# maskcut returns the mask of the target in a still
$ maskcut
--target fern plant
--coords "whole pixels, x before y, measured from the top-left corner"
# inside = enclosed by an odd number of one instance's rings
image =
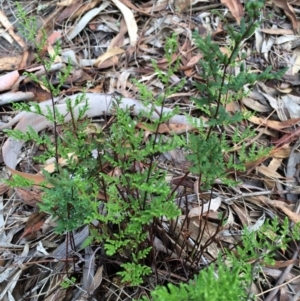
[[[54,124],[54,144],[47,134],[38,134],[30,127],[26,133],[15,130],[7,130],[7,134],[14,138],[42,145],[45,150],[43,154],[35,160],[44,163],[50,158],[55,158],[55,173],[50,173],[43,170],[45,181],[41,184],[42,194],[42,201],[39,205],[39,209],[58,218],[55,232],[60,233],[73,231],[84,225],[90,225],[90,236],[84,244],[86,246],[96,240],[104,243],[105,251],[108,256],[118,255],[123,257],[122,270],[118,273],[124,281],[133,285],[137,285],[143,282],[143,277],[152,271],[146,263],[151,247],[149,236],[150,230],[155,220],[165,217],[169,220],[179,215],[179,210],[173,201],[174,197],[171,193],[171,189],[165,178],[165,172],[158,172],[154,158],[155,154],[171,150],[182,145],[182,140],[175,136],[171,143],[165,143],[162,136],[157,133],[159,125],[169,120],[175,113],[160,113],[160,118],[152,123],[154,133],[145,144],[143,132],[136,129],[136,123],[150,118],[158,106],[163,107],[165,98],[180,89],[182,84],[169,88],[156,99],[143,86],[138,84],[141,90],[141,98],[150,109],[141,116],[137,116],[135,120],[130,116],[131,110],[118,107],[121,100],[116,99],[114,105],[115,122],[105,131],[98,129],[89,121],[82,118],[88,107],[88,102],[83,96],[73,101],[67,100],[67,112],[71,117],[71,122],[64,125],[64,115],[56,110],[53,102],[53,110],[48,108],[46,115],[36,103],[31,106],[24,104],[16,105],[15,109],[33,112],[44,116]],[[165,75],[156,66],[157,76],[167,83],[178,67],[178,62],[173,64],[172,57],[177,46],[175,35],[166,42],[165,52],[169,66],[168,71]],[[44,45],[37,45],[37,59],[44,67],[47,75],[51,64],[60,52],[59,44],[57,44],[55,55],[49,58],[43,58],[40,53]],[[52,97],[59,94],[65,77],[59,76],[59,85],[55,88],[46,76],[42,80],[43,84],[51,91]],[[15,175],[8,183],[12,186],[31,186],[30,181],[26,181]],[[24,20],[25,28],[24,35],[34,44],[34,36],[27,24],[35,24],[34,19],[29,22]],[[19,17],[23,20],[26,15],[19,5]],[[83,103],[76,119],[74,109]],[[59,160],[64,160],[66,164],[63,168],[59,164]],[[41,82],[41,78],[31,77],[35,82]],[[59,124],[61,128],[60,135],[56,131]],[[98,197],[102,195],[102,202]],[[70,65],[66,70],[71,70]]]
[[[246,134],[239,137],[237,131],[233,136],[233,138],[227,137],[226,133],[221,130],[230,125],[236,126],[242,121],[246,119],[250,115],[239,112],[232,114],[226,111],[226,105],[233,102],[238,101],[249,93],[244,90],[244,86],[252,85],[256,82],[274,79],[280,79],[287,69],[284,69],[277,72],[272,72],[271,67],[267,67],[264,71],[259,74],[250,72],[245,66],[245,55],[239,53],[240,46],[242,42],[250,38],[260,23],[259,20],[261,9],[264,5],[264,1],[247,1],[245,4],[245,14],[246,18],[242,18],[239,30],[230,25],[226,25],[226,29],[229,36],[230,45],[225,53],[223,53],[217,43],[213,41],[210,35],[203,38],[195,31],[194,38],[195,44],[203,55],[199,62],[202,81],[195,84],[199,92],[199,97],[194,97],[193,100],[197,108],[203,112],[208,118],[206,125],[193,122],[198,131],[197,134],[193,133],[189,135],[189,142],[186,148],[191,152],[188,157],[192,164],[191,172],[199,176],[200,180],[199,182],[200,190],[206,190],[211,187],[217,178],[228,184],[235,184],[235,182],[230,180],[227,176],[227,170],[233,167],[236,170],[245,170],[245,162],[253,161],[257,159],[265,156],[270,152],[271,148],[258,148],[254,145],[249,149],[246,144],[242,142],[245,137],[249,138],[255,136],[255,131],[247,129]],[[238,161],[234,157],[231,153],[233,149],[232,143],[241,144]],[[226,162],[223,157],[223,154],[231,154]],[[238,75],[233,75],[231,70],[239,70]]]
[[[247,291],[242,289],[241,268],[237,265],[232,269],[219,262],[220,263],[217,269],[215,271],[213,265],[210,265],[206,270],[202,270],[200,274],[194,277],[195,278],[187,283],[181,283],[177,286],[172,284],[168,284],[167,287],[161,286],[156,288],[151,294],[151,301],[199,301],[197,300],[205,301],[224,301],[247,300]],[[139,301],[150,300],[145,297]],[[249,283],[249,275],[247,275]]]
[[[103,156],[99,156],[99,163],[102,167],[106,161],[120,173],[117,177],[105,174],[100,174],[100,189],[109,197],[109,201],[105,204],[105,216],[96,209],[87,224],[94,219],[99,220],[101,230],[97,234],[94,230],[92,238],[98,240],[104,239],[106,251],[108,255],[120,254],[131,259],[122,265],[124,271],[119,272],[123,280],[134,285],[142,284],[142,276],[149,274],[151,270],[148,265],[142,264],[148,256],[151,249],[149,242],[149,236],[155,220],[164,217],[171,219],[178,216],[179,210],[173,201],[174,197],[171,193],[171,189],[165,178],[166,174],[158,170],[157,165],[154,160],[154,155],[161,152],[166,152],[182,145],[183,141],[175,135],[170,143],[164,143],[164,137],[157,134],[160,124],[168,121],[174,115],[175,111],[170,114],[160,113],[160,118],[152,123],[154,133],[146,144],[143,143],[143,132],[136,132],[135,126],[136,121],[130,117],[129,112],[119,108],[116,102],[115,114],[116,122],[110,127],[110,134],[105,143],[105,148],[111,152],[103,152]],[[145,105],[150,105],[150,112],[142,114],[149,119],[157,106],[163,107],[165,98],[180,89],[181,85],[168,89],[162,94],[155,98],[144,86],[136,82],[140,89],[140,96]],[[156,66],[156,71],[167,83],[178,67],[178,63],[172,64],[172,55],[176,48],[176,37],[172,36],[166,44],[165,49],[166,57],[169,65],[168,74],[163,74]],[[113,233],[108,233],[108,225],[114,225],[118,229]]]

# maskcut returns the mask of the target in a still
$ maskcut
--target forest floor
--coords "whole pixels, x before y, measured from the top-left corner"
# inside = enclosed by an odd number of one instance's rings
[[[20,1],[21,5],[28,15],[36,17],[39,28],[35,41],[41,41],[44,32],[47,38],[47,44],[43,51],[44,56],[53,53],[54,43],[59,40],[62,51],[56,66],[51,73],[51,83],[57,83],[57,72],[69,62],[74,69],[62,87],[63,95],[74,95],[83,91],[139,99],[139,89],[134,79],[143,84],[155,95],[159,95],[165,88],[155,72],[152,60],[165,72],[168,65],[164,55],[164,47],[167,39],[176,34],[178,46],[173,59],[179,61],[179,68],[172,78],[172,86],[185,78],[185,83],[181,90],[166,99],[165,106],[169,108],[179,107],[180,113],[198,117],[199,113],[191,99],[200,95],[194,83],[202,80],[199,64],[201,57],[194,44],[192,33],[197,30],[203,37],[209,34],[225,53],[228,43],[224,22],[235,25],[239,23],[244,13],[244,4],[238,0],[154,1],[104,0]],[[214,190],[222,199],[208,214],[204,225],[194,215],[190,213],[187,231],[190,238],[196,241],[200,233],[205,233],[200,244],[204,245],[221,230],[239,231],[245,227],[258,226],[266,216],[283,218],[287,217],[292,224],[300,221],[298,194],[299,189],[300,139],[300,75],[300,24],[296,17],[300,12],[300,1],[274,0],[267,1],[262,11],[262,23],[253,35],[241,44],[240,53],[246,53],[246,66],[250,72],[260,72],[270,65],[275,71],[287,66],[287,71],[280,81],[256,82],[247,96],[226,107],[227,113],[242,110],[254,113],[242,125],[256,131],[257,136],[244,142],[273,148],[268,156],[247,164],[245,172],[234,175],[241,183],[235,188],[216,183]],[[103,268],[99,249],[95,243],[83,251],[79,246],[88,235],[87,228],[78,229],[72,236],[75,244],[69,244],[70,235],[59,236],[53,232],[53,225],[46,214],[37,212],[37,204],[42,198],[37,192],[19,188],[9,188],[4,181],[15,168],[24,173],[28,173],[28,165],[32,165],[32,154],[30,149],[24,149],[15,159],[3,146],[0,159],[2,166],[0,192],[0,300],[129,300],[140,297],[143,291],[153,290],[153,283],[176,283],[190,280],[167,254],[157,256],[158,279],[149,278],[142,287],[126,287],[115,274],[118,258],[108,260]],[[0,71],[0,94],[1,116],[0,129],[16,116],[11,103],[15,101],[34,101],[41,103],[52,98],[49,90],[24,75],[25,71],[40,76],[43,68],[36,59],[35,50],[22,34],[14,1],[0,1]],[[295,243],[280,254],[274,265],[263,267],[260,278],[251,288],[258,300],[270,300],[268,290],[275,291],[275,300],[295,300],[300,290],[298,250]],[[196,178],[191,175],[186,176],[187,162],[183,151],[178,149],[157,157],[160,167],[169,174],[171,186],[180,183],[181,192],[190,202],[198,204],[199,192],[195,187]],[[210,260],[216,259],[223,245],[235,245],[235,236],[224,236],[208,243],[203,255]],[[65,275],[76,275],[78,284],[65,289],[61,284]],[[226,213],[227,228],[220,228],[222,211]],[[0,131],[2,146],[7,140],[7,135]],[[139,128],[151,135],[151,127],[144,126]],[[82,276],[87,269],[93,278]],[[167,136],[172,133],[168,128],[162,133]],[[178,134],[182,129],[180,123],[177,127]],[[235,131],[227,128],[229,134]],[[180,229],[176,234],[183,235]]]

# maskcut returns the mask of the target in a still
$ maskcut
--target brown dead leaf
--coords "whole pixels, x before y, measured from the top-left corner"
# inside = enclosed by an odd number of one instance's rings
[[[97,58],[95,64],[94,62],[94,66],[99,68],[107,60],[111,58],[116,58],[116,55],[123,54],[125,51],[122,49],[117,47],[113,47],[115,48],[107,49],[109,50],[105,53],[101,55]]]
[[[286,94],[290,94],[293,90],[293,88],[291,87],[287,87],[283,89],[279,87],[275,88],[280,92]]]
[[[76,69],[74,68],[71,73],[67,78],[65,82],[66,83],[73,85],[76,84],[76,86],[80,86],[77,84],[81,84],[84,83],[88,81],[92,82],[93,78],[87,73],[82,69],[80,68]]]
[[[25,50],[26,46],[26,44],[22,38],[14,32],[14,28],[13,26],[3,12],[0,9],[0,21],[3,26],[18,44]]]
[[[16,174],[21,176],[26,179],[31,180],[35,183],[34,184],[38,185],[46,179],[40,173],[34,174],[30,174],[23,172],[17,171],[19,170],[11,169],[11,168],[7,166],[12,175]]]
[[[103,277],[103,265],[98,268],[96,273],[93,277],[92,282],[89,287],[88,292],[90,295],[94,293],[94,291],[98,288],[102,281]]]
[[[288,266],[292,264],[294,264],[298,261],[296,259],[293,259],[289,260],[282,260],[274,261],[276,262],[272,265],[268,263],[262,262],[262,265],[266,267],[273,268],[283,268]]]
[[[269,164],[268,166],[271,170],[276,171],[277,171],[279,167],[280,167],[282,163],[282,159],[273,158]]]
[[[221,53],[227,55],[227,57],[230,57],[231,53],[231,52],[228,48],[224,47],[220,47],[219,50],[220,48]]]
[[[197,243],[203,246],[208,242],[207,250],[210,254],[216,258],[218,255],[218,247],[216,243],[212,241],[207,242],[216,234],[218,229],[217,225],[210,222],[199,222],[199,217],[190,218],[188,224],[186,220],[186,216],[179,216],[175,224],[173,220],[174,233],[178,236],[179,245],[184,246],[186,245],[187,238],[191,238]],[[193,249],[192,245],[188,243],[187,246],[189,250]],[[201,241],[198,240],[201,236]],[[185,252],[182,248],[181,251]]]
[[[102,194],[104,193],[99,192],[97,196],[97,197],[99,200],[108,201],[109,199],[108,195]]]
[[[41,196],[41,192],[34,191],[34,190],[18,188],[15,188],[16,193],[20,196],[23,202],[28,205],[34,207],[36,207],[36,204],[42,202]]]
[[[54,58],[53,63],[62,63],[62,58],[58,55],[56,55],[56,52],[53,46],[49,44],[50,45],[46,46],[48,54],[49,54],[49,56]]]
[[[9,190],[9,186],[7,184],[3,183],[1,183],[0,186],[0,195],[2,195]]]
[[[210,201],[202,206],[198,206],[194,208],[191,209],[188,215],[190,217],[194,217],[198,216],[198,218],[202,214],[210,210],[215,211],[217,211],[221,204],[221,199],[222,198],[218,197],[216,198],[215,198]]]
[[[248,214],[245,209],[245,208],[240,206],[236,204],[233,204],[229,207],[235,212],[239,219],[242,225],[245,227],[249,226]]]
[[[284,202],[276,200],[270,200],[269,198],[262,196],[257,197],[264,203],[279,209],[289,217],[292,222],[296,223],[300,222],[300,214],[298,214],[294,212],[288,207],[291,207]]]
[[[300,65],[299,67],[300,61],[300,54],[299,56],[296,52],[294,55],[294,59],[293,64],[289,69],[287,72],[289,74],[293,75],[298,74],[299,69],[300,71]]]
[[[41,43],[41,40],[42,42],[44,35],[48,36],[51,34],[49,33],[53,31],[53,23],[55,23],[57,18],[57,17],[64,8],[63,6],[55,8],[52,13],[48,15],[46,19],[43,19],[43,26],[40,27],[37,33],[35,40],[37,44]]]
[[[198,64],[200,59],[204,56],[201,54],[197,55],[196,55],[191,58],[187,63],[186,66],[188,67],[192,67]]]
[[[195,218],[190,218],[188,229],[191,238],[198,243],[203,246],[210,240],[212,236],[216,234],[218,228],[216,224],[209,222],[203,223],[205,222],[200,222],[198,217],[193,217]],[[217,258],[219,251],[217,244],[214,242],[210,242],[207,248],[207,251],[215,258]],[[197,241],[198,238],[198,241],[200,236],[201,238],[201,242]],[[199,235],[199,232],[203,233],[203,235]],[[185,225],[186,227],[186,222]]]
[[[225,36],[224,35],[226,34],[225,31],[224,27],[222,22],[219,22],[217,27],[213,33],[212,32],[212,37],[214,38],[218,36],[219,35]]]
[[[271,1],[275,4],[274,5],[282,9],[288,17],[292,23],[293,30],[298,33],[299,33],[299,24],[293,8],[288,2],[287,0],[273,0]]]
[[[26,237],[27,240],[31,240],[36,238],[36,234],[38,230],[39,231],[44,224],[45,222],[45,218],[47,214],[43,212],[36,212],[32,214],[31,214],[28,219],[23,233],[19,240],[20,240],[24,237]]]
[[[71,19],[75,18],[75,14],[78,14],[78,11],[82,9],[85,6],[83,5],[82,4],[83,0],[78,0],[74,3],[73,1],[72,5],[69,6],[64,9],[57,19],[57,22],[60,23],[64,20],[67,19],[73,20]],[[97,1],[91,1],[93,2],[88,2],[89,8],[92,9],[91,3],[95,3]],[[79,14],[80,16],[80,13]]]
[[[151,16],[151,14],[150,14],[142,9],[141,9],[137,7],[129,0],[120,0],[120,2],[121,2],[126,6],[142,14],[149,16]]]
[[[281,165],[282,161],[282,159],[280,159],[272,158],[272,159],[268,166],[267,167],[270,172],[278,174],[277,172],[276,172]],[[272,179],[271,179],[267,176],[264,180],[266,187],[270,188],[271,190],[274,187],[278,178]],[[256,167],[259,172],[259,168],[262,166]],[[261,165],[263,166],[265,165]]]
[[[0,28],[0,37],[4,39],[9,43],[12,45],[13,44],[13,40],[11,36],[7,33],[7,31],[2,28]]]
[[[68,160],[72,159],[73,160],[77,162],[77,156],[72,156],[74,155],[73,153],[69,153],[68,155],[68,159],[60,158],[58,160],[58,164],[62,167],[66,166],[68,164]],[[53,173],[55,170],[55,163],[50,163],[43,167],[43,169],[50,173]]]
[[[73,20],[81,16],[87,12],[98,6],[99,4],[103,2],[103,0],[94,0],[90,1],[83,1],[83,2],[78,9],[74,10],[74,13],[70,18]],[[81,0],[80,1],[81,3]]]
[[[282,78],[282,80],[284,80],[294,86],[297,85],[299,85],[300,83],[300,74],[288,75],[290,74],[285,74]]]
[[[169,0],[163,0],[159,1],[155,1],[157,2],[150,1],[140,5],[146,13],[153,15],[154,12],[160,12],[168,6],[169,2]]]
[[[138,28],[133,14],[131,10],[124,4],[118,0],[112,0],[112,2],[116,5],[123,15],[123,16],[125,20],[129,36],[130,40],[130,44],[131,46],[135,46],[137,42],[138,36],[137,31],[138,33]]]
[[[101,12],[106,9],[109,4],[109,2],[104,1],[99,7],[89,10],[88,12],[81,16],[79,22],[75,24],[76,25],[72,28],[71,32],[68,33],[67,38],[70,40],[74,39],[77,36],[84,30],[89,22],[93,19]]]
[[[33,95],[30,100],[34,98],[35,101],[38,102],[42,102],[49,99],[51,96],[51,94],[40,87],[40,86],[33,83],[28,83],[26,86],[26,90],[32,94]]]
[[[125,37],[126,32],[127,34],[127,29],[126,24],[124,18],[123,18],[120,23],[120,29],[118,33],[111,41],[109,45],[109,48],[121,48],[123,45]]]
[[[300,118],[293,119],[289,119],[281,122],[272,120],[267,120],[267,119],[254,116],[251,116],[248,120],[255,124],[259,125],[263,125],[276,130],[281,130],[290,127],[299,123],[300,122]]]
[[[186,179],[186,177],[184,176],[180,176],[172,178],[171,183],[174,185],[178,186],[180,185],[191,188],[194,188],[194,185],[190,179]]]
[[[260,29],[259,30],[259,31],[267,34],[276,35],[294,35],[294,32],[290,29],[273,28],[262,28]]]
[[[47,39],[47,44],[48,46],[53,45],[58,41],[60,40],[62,36],[61,32],[57,31],[53,31],[52,34],[51,33]],[[46,48],[48,47],[46,46],[45,46]]]
[[[271,169],[273,168],[268,166],[262,165],[256,167],[256,171],[260,172],[260,173],[269,178],[277,179],[281,179],[284,177],[282,176],[273,169]]]
[[[291,221],[295,223],[299,223],[300,221],[300,214],[298,214],[292,211],[284,205],[275,204],[275,207],[279,208],[284,213],[289,217]],[[284,204],[286,203],[280,202]],[[279,202],[278,200],[277,202]]]
[[[291,146],[290,148],[289,144],[285,144],[279,148],[274,148],[270,153],[270,157],[277,158],[277,159],[281,159],[288,158],[290,154],[291,150]]]
[[[253,99],[254,98],[247,97],[243,97],[242,101],[244,105],[245,105],[253,110],[257,112],[269,112],[273,109],[271,107],[263,104],[258,101]]]
[[[225,4],[228,8],[232,14],[235,18],[238,24],[240,24],[240,21],[244,14],[244,10],[242,5],[240,1],[241,0],[221,0],[221,3]]]

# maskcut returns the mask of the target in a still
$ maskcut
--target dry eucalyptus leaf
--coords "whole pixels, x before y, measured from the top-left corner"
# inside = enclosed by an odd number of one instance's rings
[[[263,33],[274,35],[294,35],[294,32],[290,29],[275,28],[271,27],[273,28],[260,28],[259,31]]]
[[[232,14],[235,18],[238,24],[240,24],[240,21],[244,14],[244,10],[240,0],[221,0],[221,3],[225,4],[228,8]]]
[[[118,0],[111,0],[120,10],[122,13],[125,20],[127,26],[128,32],[130,38],[130,42],[131,46],[135,46],[137,42],[138,38],[138,33],[137,35],[138,29],[138,28],[133,14],[131,10],[121,2]]]
[[[259,172],[269,178],[277,179],[281,179],[285,177],[282,176],[271,168],[272,167],[268,167],[264,165],[261,165],[256,167],[256,171]]]
[[[259,198],[264,202],[269,205],[279,209],[287,216],[288,216],[291,221],[295,223],[296,223],[300,222],[300,214],[294,212],[288,207],[291,207],[284,202],[275,200],[271,200],[266,197],[260,196]]]
[[[23,233],[20,238],[20,240],[24,237],[26,237],[27,240],[32,240],[36,238],[36,232],[40,230],[44,224],[45,222],[45,218],[47,215],[46,213],[42,212],[33,212],[29,217],[26,223],[26,225]]]
[[[262,126],[266,126],[272,129],[277,130],[281,130],[289,127],[299,123],[300,122],[300,118],[293,119],[289,119],[281,122],[274,120],[269,120],[265,118],[255,117],[257,116],[251,116],[248,120],[255,124]]]
[[[281,97],[281,98],[285,107],[288,111],[290,116],[290,118],[299,118],[300,116],[300,105],[294,101],[293,97],[290,96],[292,95],[285,95]],[[299,97],[298,98],[299,100]]]
[[[91,20],[107,7],[110,5],[109,1],[104,1],[100,6],[100,7],[92,9],[85,14],[75,26],[71,32],[67,35],[67,38],[71,40],[75,38],[86,26]]]
[[[39,192],[29,189],[15,188],[16,193],[21,197],[22,201],[26,204],[33,207],[36,207],[36,204],[42,202],[42,197],[41,192]]]
[[[199,207],[199,206],[192,209],[190,211],[188,215],[190,217],[200,216],[202,214],[210,210],[215,211],[217,211],[219,208],[221,204],[222,200],[220,197],[216,197],[218,198],[215,198],[210,201],[202,206]]]
[[[266,39],[264,39],[262,45],[261,49],[261,53],[268,53],[271,49],[274,43],[274,39],[270,38]]]
[[[245,105],[253,110],[257,112],[269,112],[273,109],[269,106],[267,106],[260,103],[260,102],[253,99],[249,97],[244,97],[242,100]]]
[[[293,30],[298,33],[299,31],[299,24],[293,8],[289,3],[287,0],[272,0],[273,3],[278,7],[282,9],[291,21],[292,22]]]
[[[109,50],[102,55],[98,57],[94,63],[94,66],[99,68],[105,61],[111,58],[116,58],[116,55],[123,54],[125,51],[122,49],[115,47],[116,48],[107,49]],[[114,63],[116,63],[119,61],[115,60],[114,59]]]
[[[190,219],[188,230],[190,234],[190,237],[197,243],[198,243],[203,246],[213,235],[215,235],[218,229],[217,225],[213,223],[209,222],[204,223],[203,221],[201,224],[201,229],[200,227],[200,223],[198,217],[194,217]],[[219,251],[217,244],[213,242],[208,245],[207,250],[214,258],[217,258]],[[201,241],[197,241],[198,238],[201,237]],[[199,235],[199,233],[203,233],[203,235]]]
[[[96,274],[94,276],[91,284],[89,288],[89,293],[92,294],[93,294],[96,289],[98,288],[102,281],[103,277],[103,266],[100,266],[97,270]]]

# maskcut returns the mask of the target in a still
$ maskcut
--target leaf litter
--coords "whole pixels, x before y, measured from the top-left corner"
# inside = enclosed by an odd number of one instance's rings
[[[298,195],[300,157],[298,149],[300,132],[299,127],[300,116],[298,87],[300,83],[298,71],[300,70],[299,41],[298,1],[273,0],[264,8],[271,14],[272,26],[266,23],[240,49],[248,54],[247,65],[254,71],[271,64],[275,70],[287,65],[288,71],[280,82],[256,83],[248,96],[239,103],[227,108],[233,112],[240,110],[253,113],[244,126],[253,126],[258,134],[255,142],[265,146],[274,145],[269,157],[247,163],[247,173],[238,175],[241,184],[233,188],[224,187],[220,181],[216,180],[211,203],[207,202],[210,196],[193,189],[198,178],[185,174],[188,167],[183,150],[179,149],[158,156],[159,167],[168,171],[167,179],[177,190],[176,201],[182,210],[182,214],[177,221],[163,222],[161,230],[174,248],[165,248],[165,242],[155,237],[154,246],[158,255],[171,266],[177,261],[189,258],[191,249],[200,253],[201,264],[205,265],[217,257],[220,249],[239,242],[242,228],[258,230],[265,216],[287,216],[292,223],[300,220]],[[143,83],[156,95],[160,94],[164,86],[155,75],[151,60],[156,60],[160,70],[166,70],[167,64],[161,56],[161,49],[172,32],[178,34],[179,49],[174,58],[180,60],[179,73],[171,79],[175,85],[183,76],[187,81],[181,92],[166,99],[166,110],[177,105],[181,111],[198,118],[190,98],[199,92],[189,82],[202,80],[196,66],[202,55],[196,52],[191,35],[196,29],[204,36],[209,33],[216,36],[224,34],[222,23],[214,14],[213,9],[218,9],[232,23],[239,23],[244,13],[242,0],[222,0],[212,4],[208,1],[150,1],[139,3],[125,0],[95,1],[70,1],[56,2],[22,2],[30,13],[42,20],[37,36],[37,41],[42,37],[42,28],[49,40],[43,52],[53,54],[53,44],[58,40],[62,47],[62,55],[52,67],[52,82],[56,81],[57,73],[69,60],[73,67],[72,76],[66,81],[65,95],[73,95],[80,92],[89,83],[90,102],[93,112],[87,117],[97,117],[104,111],[109,113],[109,95],[117,92],[128,99],[139,109],[144,109],[137,101],[139,88],[131,81],[132,77]],[[61,238],[52,231],[56,221],[37,212],[36,203],[43,200],[39,190],[9,189],[5,184],[1,184],[0,215],[1,237],[0,248],[1,253],[0,270],[1,300],[87,300],[93,294],[92,300],[124,300],[135,297],[129,289],[120,284],[96,257],[101,250],[92,246],[84,249],[80,247],[88,234],[88,228],[79,229],[71,238],[69,234]],[[33,49],[27,45],[24,38],[19,32],[14,20],[15,6],[9,3],[1,5],[0,22],[6,31],[0,33],[4,41],[0,57],[0,70],[7,70],[0,75],[1,129],[14,126],[24,131],[34,116],[20,111],[14,118],[9,104],[14,101],[24,101],[31,99],[46,104],[50,96],[41,84],[37,85],[24,75],[24,70],[40,76],[44,69],[35,61]],[[38,172],[16,169],[31,147],[2,137],[2,163],[13,173],[18,173],[39,183],[44,178]],[[276,261],[274,267],[263,267],[262,274],[276,282],[280,277],[281,268],[286,266],[290,268],[285,277],[290,281],[298,274],[292,258],[290,249],[282,261]],[[173,133],[184,133],[192,130],[182,114],[171,122],[160,126],[159,133],[171,139]],[[187,280],[187,275],[176,273],[165,264],[158,269],[159,280],[173,282]],[[83,272],[79,283],[69,291],[60,286],[66,275]],[[145,142],[153,131],[150,122],[136,125],[138,129],[145,132]],[[104,98],[105,106],[95,113],[92,101],[96,98]],[[36,131],[47,130],[48,125],[44,118],[36,119]],[[263,292],[258,279],[253,290],[258,296]],[[177,242],[162,228],[173,229]],[[299,290],[299,280],[290,283],[295,291]],[[64,104],[62,100],[58,105],[64,111]],[[192,265],[198,265],[191,260],[186,260]],[[152,287],[151,281],[144,286]]]

